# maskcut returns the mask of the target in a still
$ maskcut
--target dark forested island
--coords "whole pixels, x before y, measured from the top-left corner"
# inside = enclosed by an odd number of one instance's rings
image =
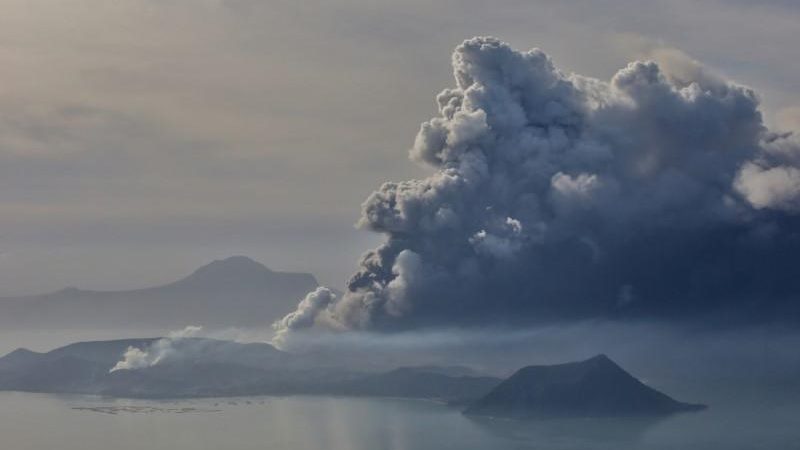
[[[660,415],[704,409],[704,405],[680,402],[646,385],[625,371],[604,354],[583,361],[547,366],[530,366],[522,368],[501,383],[485,396],[472,403],[464,412],[471,415],[523,418],[562,416],[574,416],[587,417]]]

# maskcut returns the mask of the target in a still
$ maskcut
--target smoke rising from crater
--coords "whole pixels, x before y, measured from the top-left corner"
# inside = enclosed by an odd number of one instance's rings
[[[124,353],[121,360],[113,367],[108,371],[111,373],[121,370],[138,370],[154,366],[177,354],[178,350],[174,346],[175,343],[184,339],[197,336],[202,330],[202,327],[196,326],[188,326],[181,330],[169,333],[168,337],[158,339],[145,349],[130,346]]]
[[[435,170],[428,178],[385,183],[363,203],[360,227],[386,235],[384,244],[364,254],[341,299],[319,290],[302,301],[298,310],[274,325],[282,341],[294,331],[315,326],[386,331],[418,327],[524,323],[592,317],[682,317],[732,310],[750,318],[796,308],[791,296],[800,293],[795,260],[800,246],[797,212],[800,207],[800,145],[792,135],[773,132],[764,126],[757,95],[750,89],[728,81],[695,63],[674,62],[664,69],[652,61],[637,61],[618,71],[609,82],[559,71],[546,53],[537,49],[521,52],[494,38],[476,37],[458,45],[452,57],[456,85],[438,94],[439,115],[422,124],[410,153],[411,160]]]

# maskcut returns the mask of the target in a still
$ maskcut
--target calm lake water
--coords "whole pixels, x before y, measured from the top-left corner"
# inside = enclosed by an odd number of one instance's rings
[[[680,415],[657,421],[625,420],[557,420],[522,423],[496,420],[474,420],[463,416],[458,411],[433,402],[386,399],[360,399],[317,397],[268,397],[166,401],[118,400],[79,396],[64,396],[5,392],[0,394],[0,448],[12,450],[142,450],[254,449],[287,450],[364,450],[483,449],[500,450],[523,449],[749,449],[800,449],[800,408],[794,403],[736,407],[732,405],[710,409],[704,412]]]

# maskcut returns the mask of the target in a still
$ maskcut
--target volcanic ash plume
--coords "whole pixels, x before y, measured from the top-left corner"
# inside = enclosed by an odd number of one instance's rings
[[[317,290],[300,303],[299,309],[274,325],[282,341],[293,331],[316,326],[338,329],[391,330],[443,325],[456,326],[622,316],[672,317],[700,314],[723,309],[751,317],[796,307],[789,299],[800,291],[794,258],[800,248],[797,213],[800,208],[800,145],[791,135],[771,132],[763,123],[756,96],[750,89],[731,83],[699,66],[673,74],[651,61],[630,63],[608,82],[559,71],[548,56],[538,49],[520,53],[494,38],[475,37],[457,47],[452,58],[456,85],[438,94],[439,116],[422,124],[409,156],[435,172],[425,179],[385,183],[364,202],[359,226],[386,235],[383,245],[364,254],[343,296],[337,299],[328,290]]]

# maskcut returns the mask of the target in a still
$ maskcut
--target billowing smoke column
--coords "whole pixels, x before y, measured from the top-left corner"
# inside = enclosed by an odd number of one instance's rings
[[[421,125],[410,158],[436,170],[426,179],[384,184],[364,202],[360,226],[386,235],[385,243],[364,255],[342,298],[323,288],[309,295],[296,311],[274,325],[281,342],[294,330],[317,326],[350,329],[389,330],[423,326],[526,322],[604,316],[689,316],[721,310],[738,311],[744,318],[796,309],[793,296],[800,293],[800,273],[796,261],[800,245],[796,213],[800,208],[800,144],[789,134],[774,134],[764,127],[755,94],[697,66],[678,75],[668,73],[653,62],[632,62],[608,82],[560,72],[540,49],[521,53],[493,38],[477,37],[464,42],[452,55],[456,86],[437,95],[440,115]]]

